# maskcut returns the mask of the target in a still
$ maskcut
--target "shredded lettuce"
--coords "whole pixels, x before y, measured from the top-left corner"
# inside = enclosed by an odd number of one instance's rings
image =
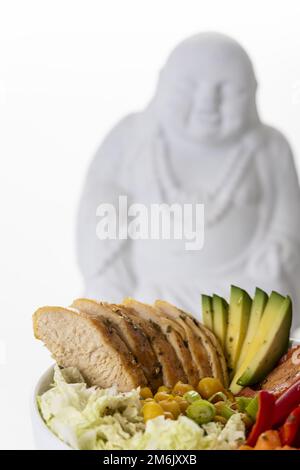
[[[139,389],[126,393],[118,393],[115,387],[104,389],[88,387],[77,370],[73,368],[68,368],[60,370],[56,365],[54,375],[54,383],[49,390],[37,398],[39,408],[42,416],[48,427],[62,440],[75,449],[83,449],[87,450],[105,447],[110,444],[112,449],[125,449],[127,440],[145,429],[140,409]]]
[[[54,372],[54,382],[50,389],[37,398],[40,412],[47,426],[63,441],[74,449],[93,450],[106,449],[110,450],[141,449],[186,450],[235,449],[245,438],[245,428],[240,414],[234,414],[224,427],[218,423],[213,422],[200,426],[185,416],[181,416],[176,420],[167,420],[160,416],[144,424],[142,415],[138,389],[123,393],[119,393],[115,387],[104,389],[87,386],[78,370],[74,368],[61,369],[56,365]]]
[[[213,422],[200,426],[190,419],[185,416],[180,416],[176,421],[166,420],[161,416],[147,422],[146,429],[141,438],[139,436],[131,440],[132,448],[152,450],[156,449],[163,450],[227,450],[236,449],[245,439],[245,427],[240,414],[234,414],[228,421],[224,427],[218,423]]]

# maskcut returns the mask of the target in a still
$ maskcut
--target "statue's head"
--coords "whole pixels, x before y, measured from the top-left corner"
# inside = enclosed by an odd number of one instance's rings
[[[252,64],[246,52],[236,41],[224,35],[213,33],[203,33],[190,38],[179,44],[171,54],[161,73],[156,96],[154,100],[159,117],[163,126],[191,140],[201,143],[223,143],[243,133],[253,126],[258,123],[258,119],[255,100],[257,84]]]

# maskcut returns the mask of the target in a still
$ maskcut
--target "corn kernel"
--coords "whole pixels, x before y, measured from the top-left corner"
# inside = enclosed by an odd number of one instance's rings
[[[176,383],[173,389],[173,394],[175,395],[179,395],[183,396],[186,392],[194,390],[192,386],[188,384],[183,383],[180,381]]]
[[[179,404],[174,400],[164,400],[159,403],[161,407],[162,407],[164,411],[171,412],[176,420],[181,413],[181,410]]]
[[[143,387],[145,388],[141,388],[140,393],[140,395],[142,399],[153,398],[153,394],[150,388],[148,387]]]
[[[171,391],[170,388],[169,388],[166,386],[160,386],[159,388],[158,386],[157,392],[164,392],[169,393]]]
[[[153,419],[164,414],[164,410],[157,402],[153,401],[151,402],[149,402],[145,403],[142,409],[145,423],[146,422],[151,419]]]
[[[154,399],[159,402],[159,401],[164,400],[173,399],[173,395],[169,394],[171,393],[163,392],[158,392],[154,395]]]
[[[198,385],[197,389],[200,394],[204,399],[208,399],[216,393],[219,392],[223,392],[224,388],[219,379],[211,377],[207,377],[202,379],[201,379]]]
[[[182,397],[178,395],[176,395],[175,397],[174,395],[174,400],[178,403],[182,414],[183,413],[184,413],[189,405],[189,403]]]

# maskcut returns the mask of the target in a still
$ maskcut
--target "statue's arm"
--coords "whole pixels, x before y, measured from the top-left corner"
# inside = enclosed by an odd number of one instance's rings
[[[276,187],[277,201],[272,228],[275,233],[281,233],[295,241],[296,243],[300,243],[300,190],[298,177],[294,159],[290,146],[284,139],[282,143],[281,151],[277,157],[277,164],[274,165],[275,176],[276,180]]]
[[[131,247],[130,240],[118,238],[119,195],[126,195],[130,202],[130,194],[123,170],[125,163],[125,145],[130,145],[130,131],[131,127],[130,116],[115,127],[106,138],[96,154],[87,172],[79,205],[76,234],[77,256],[79,267],[84,279],[86,296],[113,301],[120,301],[124,295],[130,295],[134,289],[135,280],[131,263],[130,251]],[[97,215],[97,208],[102,204],[110,204],[115,210],[117,224],[116,239],[99,239],[99,223],[102,216]]]
[[[266,290],[275,290],[292,296],[295,312],[299,311],[300,301],[298,281],[300,274],[300,192],[297,173],[293,155],[289,145],[284,138],[276,132],[275,136],[272,140],[274,147],[269,155],[270,161],[268,176],[273,187],[273,198],[274,205],[269,228],[256,251],[249,260],[248,271],[256,284],[261,284]],[[300,320],[298,316],[294,315],[293,326],[297,326]]]
[[[261,246],[250,261],[250,265],[254,271],[255,275],[270,279],[289,278],[293,278],[300,268],[300,191],[297,173],[293,155],[289,145],[283,136],[274,131],[273,137],[271,141],[274,147],[270,148],[268,176],[273,187],[272,193],[273,203],[273,210],[271,216],[269,228],[261,242]]]

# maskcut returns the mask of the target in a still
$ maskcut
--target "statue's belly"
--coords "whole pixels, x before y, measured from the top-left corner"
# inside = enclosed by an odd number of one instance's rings
[[[202,250],[194,250],[190,251],[186,249],[186,244],[190,240],[152,240],[134,241],[132,247],[133,261],[135,270],[138,276],[155,281],[156,278],[163,279],[176,278],[185,279],[189,276],[197,276],[201,277],[210,271],[212,275],[218,268],[223,268],[239,259],[249,248],[254,238],[259,221],[259,209],[257,205],[250,205],[242,207],[232,207],[223,219],[211,227],[205,227],[204,232],[204,244]]]
[[[227,263],[233,261],[242,255],[249,247],[256,233],[260,216],[258,206],[252,205],[253,206],[235,207],[229,211],[226,217],[213,227],[207,227],[205,230],[205,243],[203,249],[199,254],[199,260],[201,259],[205,266],[209,264],[212,269],[216,267]]]

